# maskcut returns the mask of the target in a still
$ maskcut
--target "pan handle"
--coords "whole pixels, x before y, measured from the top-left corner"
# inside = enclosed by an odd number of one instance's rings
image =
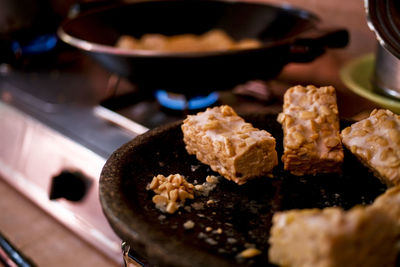
[[[289,46],[289,62],[298,62],[302,63],[306,62],[310,62],[325,53],[327,48],[342,48],[346,46],[349,42],[349,32],[345,29],[318,29],[313,31],[312,31],[306,35],[303,35],[297,39],[291,44]]]

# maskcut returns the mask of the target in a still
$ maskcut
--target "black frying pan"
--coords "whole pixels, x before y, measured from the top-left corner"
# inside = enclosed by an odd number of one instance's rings
[[[299,208],[319,208],[338,206],[348,209],[358,204],[366,204],[371,202],[387,188],[349,152],[345,149],[345,159],[342,169],[342,174],[307,175],[302,177],[296,177],[284,171],[281,161],[274,171],[275,178],[261,177],[240,186],[223,178],[208,197],[200,197],[187,202],[189,206],[195,202],[204,204],[204,209],[196,210],[192,207],[190,211],[180,209],[181,214],[166,215],[166,219],[160,219],[161,212],[155,208],[152,199],[153,193],[144,189],[156,174],[166,175],[179,173],[185,176],[191,184],[196,180],[200,183],[204,182],[207,175],[214,174],[207,166],[199,163],[194,156],[189,156],[185,149],[179,121],[150,131],[140,136],[118,149],[109,159],[103,169],[100,180],[100,198],[104,213],[115,232],[132,247],[138,256],[148,260],[150,265],[165,266],[208,266],[268,266],[268,240],[272,216],[277,211]],[[277,151],[280,159],[282,153],[282,128],[276,121],[276,115],[266,114],[254,114],[243,117],[257,127],[268,131],[277,139]],[[252,244],[262,251],[261,255],[245,261],[238,260],[235,256],[246,247],[246,243]],[[185,230],[182,224],[188,220],[196,222],[193,230]],[[219,226],[223,231],[221,235],[204,230],[209,226],[216,230]],[[217,204],[208,206],[204,203],[209,199],[215,200]],[[341,121],[342,127],[349,126],[349,122]]]
[[[64,22],[58,32],[62,40],[87,52],[110,71],[128,78],[142,88],[161,89],[189,94],[207,93],[212,90],[228,89],[238,84],[254,79],[266,80],[276,76],[285,64],[292,62],[308,62],[323,54],[326,48],[343,47],[348,43],[348,31],[338,29],[321,33],[316,30],[319,19],[314,15],[306,11],[287,7],[278,7],[264,4],[246,3],[230,1],[196,0],[177,0],[137,1],[129,3],[121,3],[92,10],[81,14]],[[187,33],[201,34],[215,28],[222,29],[235,39],[256,38],[263,42],[263,46],[257,49],[239,50],[221,52],[167,53],[120,49],[113,47],[117,39],[124,33],[138,38],[146,33],[160,33],[166,35],[173,35]]]

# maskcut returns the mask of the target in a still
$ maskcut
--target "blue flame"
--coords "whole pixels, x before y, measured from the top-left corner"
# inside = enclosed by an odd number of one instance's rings
[[[29,55],[38,54],[50,51],[56,46],[58,40],[55,34],[44,34],[46,35],[41,35],[35,38],[26,44],[22,44],[18,41],[14,41],[11,45],[11,47],[14,53],[24,54],[25,55]]]
[[[187,104],[187,109],[192,110],[202,109],[212,105],[218,100],[219,96],[218,92],[212,92],[206,96],[197,96],[192,98],[188,100],[182,95],[173,94],[169,93],[164,90],[158,90],[154,93],[156,98],[162,106],[166,107],[173,110],[185,110]]]

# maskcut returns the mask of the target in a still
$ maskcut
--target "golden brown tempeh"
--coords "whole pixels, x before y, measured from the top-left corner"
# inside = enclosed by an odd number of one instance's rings
[[[314,174],[318,173],[339,172],[343,158],[343,151],[339,133],[339,120],[335,89],[331,86],[318,88],[311,85],[306,87],[300,86],[296,86],[288,89],[284,96],[284,101],[283,112],[278,115],[278,122],[282,124],[284,135],[283,146],[284,144],[284,152],[282,159],[284,165],[284,169],[289,171],[295,175]]]
[[[318,267],[361,266],[365,267],[384,266],[395,266],[397,254],[398,226],[393,217],[383,210],[370,207],[355,207],[348,211],[335,207],[330,208],[305,210],[293,210],[274,214],[270,237],[269,259],[273,263],[281,266],[300,267],[306,267],[310,266]]]
[[[212,169],[228,179],[240,184],[245,183],[248,179],[269,174],[278,163],[277,154],[275,149],[276,143],[275,139],[267,131],[254,128],[250,123],[246,123],[231,107],[224,105],[219,107],[209,108],[204,112],[200,112],[196,115],[191,115],[187,117],[182,125],[182,129],[184,136],[184,140],[188,153],[196,155],[197,159],[203,163],[209,165]]]
[[[386,184],[390,186],[400,184],[400,116],[388,110],[381,109],[372,111],[369,117],[356,123],[344,129],[341,133],[343,144],[367,166],[373,170],[376,175]]]

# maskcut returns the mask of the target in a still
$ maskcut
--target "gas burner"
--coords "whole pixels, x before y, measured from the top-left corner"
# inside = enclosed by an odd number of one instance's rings
[[[12,42],[11,47],[11,48],[15,55],[31,55],[44,53],[48,52],[52,50],[56,47],[58,39],[57,38],[55,34],[44,34],[38,36],[26,43],[24,43],[17,41]]]
[[[198,96],[192,97],[188,99],[185,95],[173,93],[168,92],[164,90],[158,90],[155,92],[155,96],[160,105],[166,108],[173,110],[183,111],[188,110],[198,110],[203,109],[212,105],[216,103],[219,98],[219,94],[216,92],[211,92],[210,94],[203,96]]]

